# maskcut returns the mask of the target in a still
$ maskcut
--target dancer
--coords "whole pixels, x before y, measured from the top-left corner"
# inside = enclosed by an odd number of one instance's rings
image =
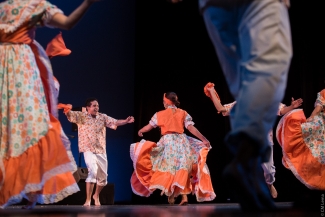
[[[131,178],[131,186],[134,193],[138,195],[148,197],[155,189],[161,189],[161,195],[165,194],[168,198],[169,204],[174,204],[176,196],[182,195],[182,199],[179,205],[186,205],[188,202],[187,194],[194,193],[198,202],[214,200],[215,196],[208,168],[206,164],[206,160],[208,152],[211,147],[209,142],[194,126],[191,116],[184,110],[177,108],[180,104],[176,93],[172,92],[167,92],[163,98],[163,104],[165,109],[154,114],[149,123],[138,131],[138,136],[143,137],[143,133],[148,132],[154,128],[160,127],[162,136],[157,143],[144,140],[144,139],[137,143],[132,144],[130,148],[131,159],[133,160],[134,171]],[[201,140],[195,139],[184,134],[184,127],[188,129],[193,135]]]
[[[88,175],[86,181],[86,200],[84,206],[91,206],[91,198],[95,184],[98,183],[93,197],[96,206],[100,206],[99,194],[103,188],[107,183],[107,169],[106,138],[106,127],[113,129],[115,129],[120,126],[134,122],[134,118],[131,115],[124,120],[117,120],[102,113],[99,113],[99,107],[98,100],[94,98],[90,98],[86,100],[86,112],[74,111],[69,111],[69,106],[64,106],[66,115],[69,121],[78,125],[78,133],[79,141],[78,139],[79,152],[83,152],[88,171]]]
[[[8,0],[0,3],[0,93],[1,97],[0,104],[0,134],[1,138],[0,145],[0,204],[1,208],[20,202],[24,196],[29,202],[26,208],[33,208],[37,202],[42,203],[52,203],[57,202],[79,190],[72,173],[76,168],[75,162],[69,158],[68,154],[70,150],[66,149],[62,140],[61,125],[57,118],[57,105],[52,71],[50,62],[44,50],[34,39],[36,27],[42,25],[67,29],[72,28],[80,19],[93,2],[99,0],[86,0],[73,12],[68,16],[63,15],[62,11],[55,6],[44,0]]]
[[[305,115],[302,109],[296,109],[284,115],[278,124],[276,131],[276,137],[282,148],[283,157],[282,162],[285,167],[291,170],[298,180],[310,189],[315,190],[325,190],[325,121],[325,89],[317,94],[317,98],[315,103],[315,107],[310,117],[306,119]]]
[[[270,144],[271,149],[271,153],[270,158],[268,162],[262,163],[262,167],[264,172],[264,177],[270,191],[271,195],[273,198],[277,198],[278,193],[277,192],[273,184],[275,181],[275,168],[273,158],[273,130],[270,130],[268,136],[269,146]],[[209,82],[204,88],[204,91],[207,96],[211,99],[215,106],[218,112],[218,113],[222,113],[223,116],[228,116],[230,115],[230,111],[236,103],[236,101],[235,101],[231,103],[222,105],[221,102],[220,98],[216,91],[215,92],[214,84]],[[285,106],[284,104],[280,103],[279,107],[278,112],[277,114],[280,116],[285,114],[302,105],[302,98],[295,100],[292,97],[291,105],[289,106]]]

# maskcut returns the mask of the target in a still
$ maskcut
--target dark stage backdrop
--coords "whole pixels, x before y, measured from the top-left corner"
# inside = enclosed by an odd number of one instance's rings
[[[79,23],[70,31],[62,31],[63,37],[67,47],[72,51],[71,55],[64,57],[56,57],[51,60],[52,62],[54,74],[61,84],[59,102],[64,103],[69,103],[76,107],[83,106],[86,98],[91,97],[96,97],[99,101],[100,111],[108,115],[117,119],[125,119],[127,116],[134,115],[134,74],[135,10],[135,2],[130,0],[104,0],[93,5]],[[115,184],[115,202],[131,201],[132,193],[129,180],[132,173],[132,163],[129,156],[129,146],[133,141],[134,131],[134,125],[119,126],[116,131],[107,128],[108,179],[108,182]],[[66,133],[71,139],[73,154],[78,164],[78,139],[77,132],[72,132],[70,122],[68,122],[64,114],[60,110],[60,120]],[[36,33],[36,40],[45,47],[50,40],[60,32],[58,29],[41,28]],[[71,13],[83,0],[73,1],[50,0],[51,3],[57,5],[67,15]],[[84,160],[82,156],[81,165],[85,166]]]
[[[227,163],[231,161],[231,155],[223,142],[223,138],[230,129],[228,118],[218,115],[211,101],[203,94],[203,88],[208,81],[216,84],[216,88],[221,98],[222,103],[229,103],[233,101],[228,89],[213,47],[207,34],[202,17],[198,10],[197,1],[185,0],[181,4],[173,5],[163,0],[142,0],[136,2],[136,18],[135,99],[135,140],[140,141],[136,134],[137,130],[147,124],[154,113],[163,109],[162,98],[164,92],[173,91],[177,93],[181,103],[180,108],[184,109],[192,116],[196,126],[210,141],[213,147],[208,156],[207,163],[209,167],[213,184],[217,197],[213,202],[233,202],[228,186],[222,179],[222,172]],[[324,81],[325,77],[324,63],[324,34],[322,30],[324,15],[321,8],[303,1],[293,1],[289,11],[291,22],[294,54],[289,74],[288,83],[283,103],[290,105],[291,97],[304,99],[303,107],[307,118],[312,112],[317,93],[325,87]],[[282,151],[274,136],[274,158],[276,169],[276,181],[274,185],[278,191],[278,197],[275,201],[292,201],[298,196],[306,191],[306,187],[301,184],[294,176],[290,170],[285,169],[281,162]],[[148,198],[143,198],[133,194],[133,203],[145,204],[167,203],[166,197],[160,197],[159,191]],[[144,139],[158,141],[160,137],[159,130],[155,129],[144,135]],[[190,202],[195,202],[195,198],[191,197]]]

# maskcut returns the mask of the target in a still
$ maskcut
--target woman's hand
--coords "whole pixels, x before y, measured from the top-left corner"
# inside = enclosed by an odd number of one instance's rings
[[[125,119],[126,123],[133,123],[134,121],[134,117],[133,116],[129,116],[129,117]]]
[[[143,134],[140,129],[138,132],[138,135],[141,137],[143,137]]]
[[[215,90],[214,86],[210,86],[212,87],[207,87],[207,89],[210,93],[214,93],[215,91]]]
[[[204,145],[209,148],[211,148],[211,145],[209,141],[208,140],[204,140],[203,142],[203,146]]]
[[[300,98],[296,100],[295,101],[293,97],[291,103],[292,108],[297,108],[302,105],[303,100]]]

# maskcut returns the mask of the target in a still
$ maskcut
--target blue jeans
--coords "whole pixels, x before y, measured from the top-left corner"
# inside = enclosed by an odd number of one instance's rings
[[[231,127],[232,129],[226,138],[226,142],[232,152],[236,155],[242,134],[246,136],[256,143],[259,155],[262,156],[263,162],[268,161],[270,152],[267,136],[275,121],[279,105],[283,98],[286,86],[287,76],[292,54],[291,34],[287,9],[284,4],[277,0],[253,0],[242,3],[238,0],[231,4],[227,3],[227,6],[211,5],[204,9],[203,14],[207,30],[213,43],[230,90],[237,103],[231,111],[230,116]]]

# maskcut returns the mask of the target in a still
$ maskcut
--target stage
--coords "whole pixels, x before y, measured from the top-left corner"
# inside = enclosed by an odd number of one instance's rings
[[[106,216],[123,217],[127,216],[138,217],[170,217],[174,216],[181,217],[188,217],[229,216],[234,216],[238,217],[247,216],[274,217],[301,216],[306,216],[310,217],[315,216],[322,216],[321,210],[317,211],[310,211],[296,208],[292,202],[279,202],[275,205],[279,208],[273,212],[247,213],[241,212],[239,205],[235,203],[195,204],[184,206],[179,206],[175,205],[171,206],[167,205],[103,205],[99,207],[94,206],[86,207],[78,205],[37,205],[35,209],[31,210],[25,210],[21,209],[21,206],[11,206],[0,211],[0,216],[28,216],[65,217],[86,217],[90,216],[102,217]]]

